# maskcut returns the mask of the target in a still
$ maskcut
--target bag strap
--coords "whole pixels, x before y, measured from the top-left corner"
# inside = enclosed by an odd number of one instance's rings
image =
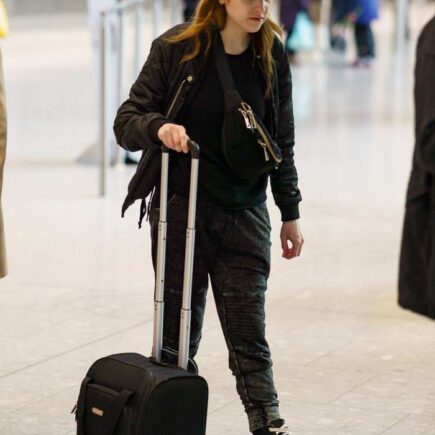
[[[115,400],[112,405],[109,419],[107,421],[107,428],[105,432],[108,435],[114,435],[115,431],[118,421],[121,416],[124,407],[126,403],[133,394],[133,392],[124,388],[119,394]]]
[[[93,379],[89,377],[85,377],[81,384],[77,405],[77,412],[76,416],[77,426],[77,435],[84,435],[84,416],[86,405],[85,407],[86,395],[86,389],[88,385]]]
[[[224,92],[237,91],[233,78],[229,63],[224,47],[221,35],[219,32],[216,38],[216,42],[213,48],[213,54],[214,60],[216,65],[219,78]]]

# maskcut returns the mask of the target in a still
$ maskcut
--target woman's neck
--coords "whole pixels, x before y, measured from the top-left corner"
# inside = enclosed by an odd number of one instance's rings
[[[223,42],[226,53],[235,55],[243,53],[246,50],[250,43],[251,35],[241,28],[235,24],[228,18],[225,28],[220,32]]]

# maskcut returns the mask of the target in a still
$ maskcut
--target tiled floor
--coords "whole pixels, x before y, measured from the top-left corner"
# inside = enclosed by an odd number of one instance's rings
[[[267,330],[274,361],[274,371],[283,413],[295,435],[381,435],[435,435],[435,335],[432,321],[397,307],[397,269],[404,198],[410,165],[413,137],[412,74],[415,37],[423,22],[435,12],[435,4],[412,9],[412,42],[405,53],[393,55],[391,14],[387,7],[376,29],[379,45],[379,60],[373,70],[355,71],[345,67],[342,59],[318,54],[294,70],[294,99],[297,133],[296,159],[304,198],[301,223],[306,242],[302,257],[288,263],[279,256],[279,214],[270,201],[273,230],[273,267],[267,299]],[[75,423],[69,413],[75,401],[79,384],[91,362],[102,355],[126,351],[149,353],[151,345],[152,315],[152,274],[148,228],[136,230],[137,209],[129,211],[125,220],[120,220],[120,205],[132,170],[121,167],[111,169],[107,199],[97,197],[97,169],[74,164],[75,159],[94,139],[96,131],[94,111],[90,43],[84,16],[23,18],[13,21],[12,34],[3,46],[8,86],[10,133],[4,199],[11,276],[0,282],[0,435],[73,435]],[[212,300],[210,296],[198,363],[211,388],[207,435],[248,434],[246,420],[227,366],[227,354]]]

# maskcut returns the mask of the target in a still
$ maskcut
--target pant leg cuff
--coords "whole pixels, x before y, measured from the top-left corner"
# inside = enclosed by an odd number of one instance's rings
[[[248,411],[247,412],[248,419],[249,423],[249,429],[251,433],[266,426],[272,421],[280,418],[279,407],[275,405],[270,406],[257,407]]]

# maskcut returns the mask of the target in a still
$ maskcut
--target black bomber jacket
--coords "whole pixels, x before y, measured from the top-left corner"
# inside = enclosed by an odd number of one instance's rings
[[[192,41],[188,40],[173,44],[167,43],[164,38],[177,34],[184,30],[188,24],[184,23],[174,27],[153,41],[149,55],[136,81],[131,88],[129,97],[119,108],[114,124],[114,131],[118,144],[123,148],[130,151],[142,151],[142,156],[135,174],[129,184],[128,193],[122,208],[122,214],[137,198],[142,200],[140,224],[145,213],[145,199],[159,182],[161,158],[161,143],[157,136],[157,132],[161,125],[169,121],[175,123],[188,94],[196,92],[203,76],[207,59],[204,53],[189,61],[181,63],[182,57],[192,49]],[[266,113],[268,117],[265,121],[266,126],[274,139],[282,150],[283,159],[278,168],[270,171],[271,188],[275,203],[281,209],[282,220],[292,220],[300,218],[298,205],[301,200],[301,195],[298,186],[298,177],[294,162],[294,123],[292,101],[292,82],[290,68],[284,48],[279,38],[275,37],[273,52],[275,75],[272,97],[266,100]],[[211,30],[212,43],[219,30]],[[261,58],[258,54],[256,62],[261,62]]]

